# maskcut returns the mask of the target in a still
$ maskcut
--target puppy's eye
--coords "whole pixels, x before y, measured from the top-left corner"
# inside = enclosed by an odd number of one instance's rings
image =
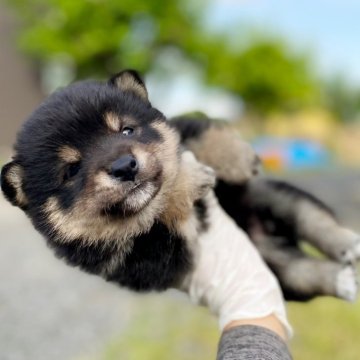
[[[133,134],[134,131],[135,130],[129,127],[124,127],[122,131],[122,133],[124,136],[128,136]]]
[[[80,168],[80,162],[76,162],[76,163],[69,164],[65,170],[64,177],[64,181],[66,181],[70,179],[76,175],[79,172]]]

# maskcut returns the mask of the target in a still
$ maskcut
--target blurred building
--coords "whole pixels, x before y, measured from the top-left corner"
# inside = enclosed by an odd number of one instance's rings
[[[1,126],[0,135],[0,161],[7,155],[14,141],[17,131],[21,124],[41,100],[42,96],[35,74],[30,65],[22,55],[16,50],[16,24],[9,10],[0,3],[0,106],[0,122]]]

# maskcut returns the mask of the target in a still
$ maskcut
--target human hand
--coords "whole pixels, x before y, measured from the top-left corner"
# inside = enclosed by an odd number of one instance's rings
[[[209,228],[205,231],[199,234],[195,248],[194,268],[186,277],[182,284],[182,289],[188,292],[193,302],[207,306],[219,319],[220,326],[222,330],[234,324],[251,324],[263,326],[272,330],[284,338],[289,337],[292,331],[287,319],[282,293],[275,277],[266,266],[256,249],[247,236],[221,208],[212,191],[204,198],[206,202]]]

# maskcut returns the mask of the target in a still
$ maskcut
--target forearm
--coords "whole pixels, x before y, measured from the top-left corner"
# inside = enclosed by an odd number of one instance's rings
[[[278,335],[284,340],[287,341],[288,339],[288,335],[284,327],[277,317],[273,314],[267,316],[259,318],[249,319],[244,319],[236,320],[231,322],[225,326],[224,331],[232,329],[232,328],[244,325],[254,325],[263,327],[268,329],[274,332]]]
[[[228,327],[223,333],[219,343],[217,360],[238,360],[242,359],[263,360],[291,360],[292,358],[286,344],[283,339],[274,332],[262,326],[244,324],[244,325]]]

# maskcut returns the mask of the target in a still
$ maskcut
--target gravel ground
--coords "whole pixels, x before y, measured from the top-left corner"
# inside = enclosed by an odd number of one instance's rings
[[[123,331],[138,307],[142,306],[139,298],[99,279],[69,267],[53,257],[50,251],[37,233],[33,230],[29,221],[20,210],[11,207],[0,195],[0,360],[65,360],[94,355],[101,350],[106,342]],[[359,213],[360,209],[360,173],[348,172],[296,175],[288,176],[291,181],[318,195],[334,207],[345,223],[360,231]]]
[[[113,335],[120,333],[127,323],[136,304],[136,300],[131,294],[103,281],[99,278],[82,273],[76,269],[67,266],[54,257],[41,238],[32,228],[28,219],[18,210],[10,206],[0,197],[0,298],[0,360],[61,360],[72,359],[81,355],[93,354],[100,350]]]

